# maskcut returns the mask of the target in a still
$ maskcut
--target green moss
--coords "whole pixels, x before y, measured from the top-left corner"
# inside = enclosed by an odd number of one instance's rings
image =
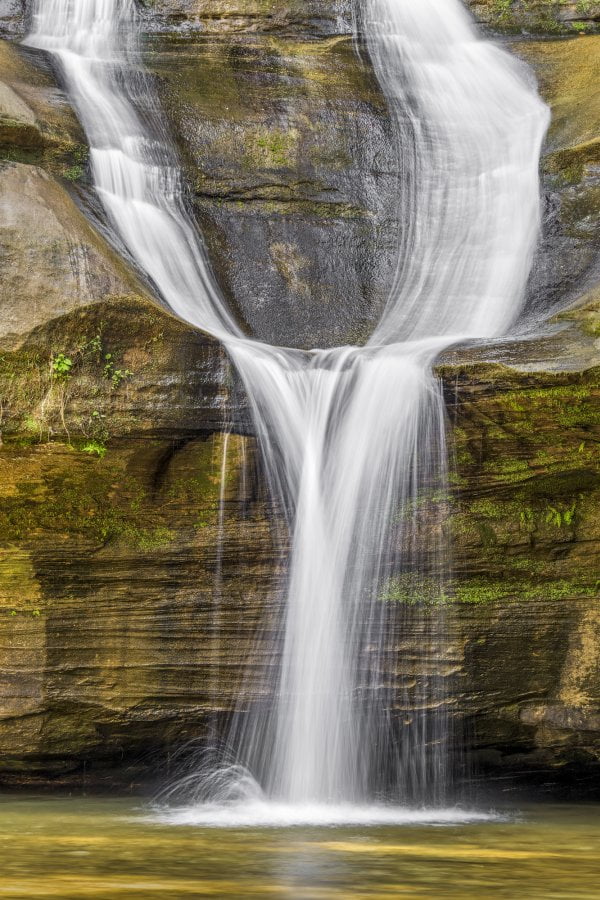
[[[15,616],[19,610],[30,614],[32,604],[36,604],[36,609],[41,595],[40,586],[36,576],[31,553],[26,549],[11,545],[4,549],[0,548],[0,608],[10,607],[10,614]]]
[[[41,149],[30,149],[18,147],[5,146],[0,146],[0,161],[20,163],[30,165],[43,165],[46,158],[45,152]]]
[[[99,456],[86,462],[77,462],[78,453],[57,446],[48,457],[46,453],[37,460],[30,458],[30,463],[36,467],[30,475],[37,471],[37,480],[17,481],[12,494],[4,498],[0,515],[0,544],[29,540],[31,535],[80,535],[99,545],[122,538],[136,549],[149,550],[160,546],[172,539],[172,533],[164,523],[156,522],[157,512],[146,505],[132,510],[127,494],[139,484],[132,479],[117,499],[114,493],[115,481],[124,479],[120,462],[109,463]]]
[[[384,602],[400,603],[411,606],[420,605],[432,605],[452,603],[467,604],[488,604],[501,602],[528,601],[555,601],[593,597],[600,595],[600,580],[590,584],[575,580],[559,579],[544,581],[538,577],[543,568],[539,565],[526,560],[520,560],[510,564],[513,570],[519,570],[522,574],[521,579],[483,580],[475,579],[450,583],[444,587],[439,580],[410,574],[404,574],[390,579],[380,598]],[[532,583],[524,578],[528,573],[537,580]]]
[[[483,471],[496,477],[504,483],[511,483],[520,482],[524,477],[529,475],[531,470],[529,464],[524,460],[503,456],[497,456],[499,457],[489,458],[484,461],[482,467]]]
[[[102,458],[106,455],[107,449],[104,444],[97,440],[88,440],[79,448],[82,452]]]
[[[460,466],[464,466],[472,464],[474,461],[474,456],[468,449],[464,448],[463,449],[457,450],[455,454],[455,459],[456,463]]]
[[[496,581],[480,581],[474,580],[459,583],[455,585],[453,595],[456,602],[467,604],[482,604],[506,601],[556,601],[597,596],[600,592],[600,581],[593,584],[587,584],[576,581],[559,580],[543,583],[539,583]]]
[[[573,21],[561,18],[561,10],[571,11],[574,5],[570,0],[529,0],[525,2],[518,0],[474,0],[473,5],[484,12],[484,19],[495,28],[503,32],[514,33],[522,31],[533,33],[552,35],[560,35],[586,33],[594,31],[596,26],[594,21],[584,21],[585,17],[593,10],[593,6],[586,6],[586,0],[582,0],[574,7],[581,20]]]
[[[84,436],[85,441],[75,439],[76,445],[87,452],[104,453],[110,436],[108,426],[113,398],[123,383],[131,379],[134,373],[119,362],[123,354],[115,349],[107,353],[108,346],[102,334],[103,326],[101,322],[96,334],[65,335],[60,348],[42,349],[24,349],[0,354],[0,425],[5,442],[18,444],[61,440],[72,444],[74,431]],[[72,410],[75,406],[79,410],[76,418]],[[87,410],[81,401],[87,399]]]
[[[27,146],[10,146],[5,144],[0,147],[0,162],[13,162],[37,166],[45,169],[52,174],[73,182],[82,180],[86,172],[89,150],[88,145],[48,135],[44,146],[31,147]]]
[[[174,532],[164,526],[150,527],[140,527],[116,517],[113,521],[107,524],[103,535],[106,540],[123,539],[127,546],[145,552],[161,549],[173,542],[176,536]]]
[[[439,580],[434,578],[415,573],[403,573],[390,579],[381,594],[379,599],[385,602],[406,604],[411,606],[422,605],[434,605],[446,602],[448,598],[443,586]]]
[[[296,129],[288,130],[269,130],[268,132],[251,135],[246,144],[246,157],[242,164],[253,168],[295,168],[298,146],[298,133]]]
[[[81,180],[83,176],[85,171],[83,167],[79,165],[75,165],[73,166],[65,167],[62,174],[68,180],[74,182]]]

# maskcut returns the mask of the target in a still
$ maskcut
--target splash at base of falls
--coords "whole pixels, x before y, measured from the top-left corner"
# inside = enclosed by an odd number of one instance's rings
[[[216,767],[209,762],[204,766],[177,780],[160,794],[152,808],[151,821],[180,826],[200,826],[226,828],[270,828],[310,826],[318,827],[404,825],[458,825],[480,822],[500,821],[501,817],[497,812],[476,810],[462,805],[408,805],[379,801],[364,803],[336,802],[290,802],[269,797],[249,770],[238,764]]]
[[[453,807],[445,808],[406,808],[397,806],[370,804],[362,806],[349,804],[290,804],[256,800],[230,806],[215,804],[178,807],[157,807],[153,810],[152,821],[178,826],[199,826],[223,828],[277,828],[311,826],[320,827],[350,826],[415,825],[448,826],[500,821],[500,817],[495,814]]]

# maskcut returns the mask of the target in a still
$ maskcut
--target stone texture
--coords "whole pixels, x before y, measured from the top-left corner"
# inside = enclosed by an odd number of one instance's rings
[[[253,460],[253,443],[241,434],[222,437],[232,387],[227,361],[218,346],[147,302],[132,297],[83,308],[35,330],[20,349],[2,357],[0,376],[3,418],[0,463],[0,711],[1,781],[12,783],[41,776],[43,781],[116,765],[124,782],[132,776],[126,762],[136,760],[135,777],[146,770],[142,755],[204,732],[209,710],[231,706],[239,687],[241,664],[249,655],[253,621],[261,614],[273,567],[269,527]],[[74,362],[68,376],[55,377],[48,348],[60,348]],[[239,402],[237,428],[243,432],[243,403]],[[224,452],[227,460],[225,484],[219,483]],[[216,613],[216,593],[224,600]]]
[[[0,260],[0,347],[15,346],[32,328],[73,308],[115,295],[144,291],[137,279],[106,240],[88,220],[76,202],[84,199],[83,184],[87,153],[79,125],[48,73],[39,70],[13,45],[0,40]]]
[[[167,28],[196,29],[211,33],[262,32],[289,32],[298,31],[304,34],[324,35],[349,32],[352,12],[351,0],[289,0],[283,3],[266,0],[141,0],[142,14],[150,27],[161,29]]]
[[[26,160],[43,160],[45,165],[62,174],[73,161],[73,155],[81,152],[84,139],[78,122],[40,54],[36,54],[6,40],[0,40],[0,73],[3,86],[0,98],[17,110],[16,117],[23,119],[24,123],[36,130],[34,142],[28,134],[25,143],[21,142],[17,131],[11,141],[9,132],[2,132],[2,144],[0,156],[7,159],[20,148]],[[10,109],[5,114],[9,118],[16,118]],[[4,146],[8,138],[9,146]]]
[[[67,192],[54,178],[39,167],[14,163],[0,163],[0,345],[13,345],[34,326],[78,306],[103,298],[135,290],[137,281],[106,242],[93,228]]]
[[[448,527],[454,548],[451,626],[458,634],[461,691],[458,706],[469,724],[474,747],[487,752],[481,757],[490,771],[538,770],[549,783],[579,768],[597,771],[600,757],[600,683],[597,650],[600,633],[596,614],[600,597],[600,473],[598,450],[600,435],[600,370],[597,350],[588,367],[575,371],[522,371],[513,356],[513,366],[461,363],[442,368],[455,441],[456,463]],[[574,333],[561,333],[565,350]]]
[[[512,32],[520,31],[534,34],[545,33],[556,34],[577,32],[582,33],[596,30],[600,19],[600,4],[591,0],[537,0],[467,0],[469,5],[478,21],[496,30]]]
[[[600,277],[600,235],[597,211],[600,204],[599,166],[600,162],[600,37],[590,36],[570,40],[519,42],[512,48],[532,66],[538,78],[542,94],[551,107],[552,117],[543,164],[543,178],[545,201],[543,238],[531,282],[530,307],[539,311],[548,311],[578,297],[594,287]]]
[[[24,31],[25,23],[24,11],[25,4],[24,0],[0,0],[0,35],[9,35],[20,34]]]
[[[32,110],[20,98],[9,85],[0,82],[0,143],[4,146],[16,145],[27,149],[39,147],[44,141]]]
[[[352,23],[352,0],[326,0],[322,3],[311,0],[290,0],[284,4],[266,0],[165,0],[142,0],[142,12],[149,27],[161,29],[197,30],[207,33],[224,33],[258,31],[311,33],[317,35],[350,32]],[[600,4],[585,0],[500,0],[466,0],[465,4],[480,23],[499,31],[555,34],[593,31],[600,20]]]
[[[214,34],[249,32],[298,33],[319,36],[351,32],[353,0],[274,0],[139,0],[138,7],[145,27],[150,30],[200,31]],[[497,31],[561,34],[580,33],[597,29],[600,18],[600,5],[592,0],[464,0],[479,22]],[[21,35],[25,32],[32,0],[0,0],[0,35]]]
[[[246,35],[242,37],[214,38],[156,39],[148,44],[147,60],[158,77],[159,92],[172,130],[180,141],[199,220],[221,285],[248,331],[272,344],[307,347],[363,342],[384,304],[394,270],[399,227],[394,219],[398,177],[385,108],[369,70],[358,60],[351,42],[343,38],[319,40]]]

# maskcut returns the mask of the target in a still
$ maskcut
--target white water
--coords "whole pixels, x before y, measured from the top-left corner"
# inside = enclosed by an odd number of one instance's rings
[[[419,809],[371,804],[362,806],[354,804],[291,804],[250,800],[233,808],[217,804],[206,804],[201,807],[194,806],[176,807],[154,810],[150,820],[177,826],[201,825],[207,827],[242,828],[246,827],[275,828],[294,826],[319,827],[352,826],[419,825],[454,826],[474,823],[503,821],[503,817],[492,812],[486,813],[457,808],[433,809]]]
[[[29,44],[52,52],[89,138],[93,181],[113,226],[131,255],[176,314],[223,340],[247,389],[272,491],[284,502],[292,538],[283,627],[281,671],[274,707],[265,718],[247,717],[231,731],[235,762],[184,782],[192,800],[272,802],[277,809],[305,809],[327,804],[330,819],[352,804],[362,821],[375,793],[406,802],[440,804],[444,798],[447,724],[438,692],[440,641],[431,612],[423,612],[422,634],[429,671],[416,673],[411,701],[417,712],[408,716],[408,699],[397,701],[390,683],[397,661],[398,615],[381,599],[390,576],[399,572],[412,577],[417,601],[427,575],[426,561],[417,549],[414,509],[423,489],[443,486],[444,412],[440,389],[430,370],[435,357],[446,346],[469,337],[489,337],[503,333],[520,314],[539,227],[538,158],[548,116],[522,66],[498,48],[479,39],[459,0],[365,0],[357,11],[371,59],[394,116],[402,178],[397,206],[404,229],[395,281],[383,316],[366,347],[306,352],[273,347],[243,337],[215,287],[200,238],[181,201],[179,173],[162,139],[153,139],[136,107],[151,91],[135,64],[135,12],[131,0],[38,0]],[[428,567],[438,569],[443,550],[434,536],[426,554]],[[390,713],[395,699],[403,710],[405,725]]]

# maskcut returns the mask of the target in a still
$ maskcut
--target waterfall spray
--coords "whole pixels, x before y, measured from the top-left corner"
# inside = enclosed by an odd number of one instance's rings
[[[368,814],[347,812],[382,798],[399,803],[440,805],[446,796],[448,723],[440,695],[436,658],[442,643],[434,610],[444,591],[439,579],[445,549],[437,526],[425,555],[417,547],[418,508],[425,492],[443,494],[445,471],[444,406],[432,365],[440,350],[465,338],[501,335],[520,313],[539,228],[538,158],[548,116],[522,64],[478,36],[459,0],[363,0],[356,16],[395,125],[402,184],[397,207],[405,227],[395,277],[384,313],[366,346],[302,352],[269,345],[242,335],[216,287],[200,237],[182,202],[179,170],[168,144],[151,134],[136,109],[139,97],[151,89],[137,63],[135,10],[131,0],[37,0],[29,44],[49,51],[58,62],[67,89],[89,138],[93,181],[111,224],[132,257],[176,314],[223,341],[247,391],[270,489],[286,512],[291,541],[282,623],[281,660],[273,707],[264,715],[235,720],[230,737],[235,760],[185,782],[186,799],[214,804],[235,798],[300,808],[344,805],[343,817],[355,820]],[[402,633],[402,602],[421,608],[421,638],[431,671],[416,674],[410,698],[393,684]]]

